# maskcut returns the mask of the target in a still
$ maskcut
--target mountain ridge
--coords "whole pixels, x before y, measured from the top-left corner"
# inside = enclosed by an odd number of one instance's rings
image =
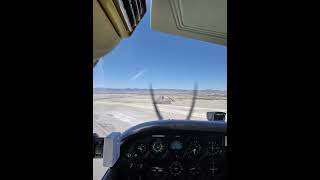
[[[97,94],[102,93],[114,93],[118,94],[119,93],[138,93],[149,94],[149,89],[137,88],[93,88],[93,93]],[[209,89],[205,89],[203,90],[198,90],[198,94],[214,95],[219,96],[227,96],[227,90],[219,90]],[[154,89],[154,91],[156,91],[160,93],[186,93],[188,94],[193,92],[193,90],[185,89],[163,89],[159,88],[161,89]]]

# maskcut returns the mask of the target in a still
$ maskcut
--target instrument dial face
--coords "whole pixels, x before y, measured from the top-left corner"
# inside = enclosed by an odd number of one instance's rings
[[[181,175],[183,171],[183,167],[181,163],[179,161],[175,161],[169,166],[170,174],[173,176],[179,176]]]
[[[200,174],[200,167],[198,163],[194,164],[190,167],[188,169],[189,173],[193,176],[196,176]]]
[[[165,147],[163,142],[159,140],[157,140],[153,142],[152,145],[152,150],[153,152],[159,154],[157,153],[162,153],[163,152]]]
[[[138,152],[142,154],[146,153],[147,149],[146,145],[142,144],[138,144],[136,149],[137,149]]]
[[[219,168],[218,170],[216,163],[213,161],[209,163],[209,169],[208,167],[209,176],[213,177],[217,176]]]
[[[189,158],[197,157],[199,155],[202,148],[199,142],[200,141],[195,140],[191,142],[188,147],[187,152]]]
[[[221,154],[222,154],[222,148],[219,146],[218,145],[216,142],[212,141],[211,140],[208,144],[208,146],[207,151],[209,155],[213,156],[217,156]]]

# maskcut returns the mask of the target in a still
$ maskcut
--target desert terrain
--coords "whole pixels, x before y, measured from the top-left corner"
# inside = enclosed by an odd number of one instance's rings
[[[113,131],[123,132],[133,126],[144,122],[158,119],[154,111],[151,98],[148,89],[94,89],[93,100],[93,132],[102,137]],[[164,119],[185,119],[189,111],[192,99],[193,91],[191,90],[170,90],[162,89],[160,90],[155,90],[154,92],[156,100],[161,97],[164,97],[171,100],[171,104],[158,104],[159,109]],[[191,119],[194,120],[206,120],[206,112],[211,111],[218,111],[227,112],[227,95],[226,91],[208,90],[200,90],[198,93],[197,99]],[[102,167],[102,159],[93,159],[93,180],[100,180],[108,168]]]

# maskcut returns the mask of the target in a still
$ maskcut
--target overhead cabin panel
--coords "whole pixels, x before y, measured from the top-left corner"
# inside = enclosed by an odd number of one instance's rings
[[[151,7],[151,28],[158,31],[182,36],[205,41],[219,44],[223,45],[227,45],[227,0],[152,0]]]

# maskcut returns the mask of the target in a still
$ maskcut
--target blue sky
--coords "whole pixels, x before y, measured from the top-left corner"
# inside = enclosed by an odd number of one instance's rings
[[[130,38],[124,39],[93,68],[93,87],[116,88],[148,88],[151,82],[155,89],[161,88],[170,89],[192,89],[194,82],[198,82],[199,89],[210,89],[227,90],[227,48],[223,46],[201,41],[155,31],[150,28],[150,2],[147,0],[147,13],[144,17]]]

